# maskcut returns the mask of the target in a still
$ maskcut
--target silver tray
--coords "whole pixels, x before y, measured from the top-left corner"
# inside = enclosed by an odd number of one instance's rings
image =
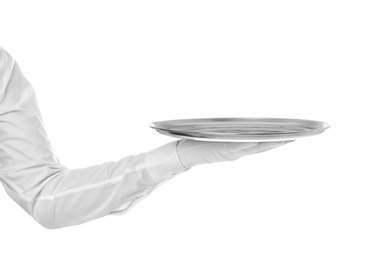
[[[311,120],[276,118],[254,118],[246,117],[244,118],[208,118],[182,119],[152,122],[149,126],[161,134],[177,138],[183,138],[204,141],[233,142],[259,142],[270,141],[293,140],[298,138],[312,136],[320,134],[331,126],[324,122]]]

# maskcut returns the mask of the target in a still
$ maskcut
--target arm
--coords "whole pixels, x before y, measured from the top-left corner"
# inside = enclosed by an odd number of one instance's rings
[[[117,161],[113,161],[80,169],[69,169],[60,163],[50,143],[46,133],[38,106],[35,93],[32,87],[22,74],[15,60],[4,50],[0,48],[0,178],[7,193],[15,201],[30,215],[44,227],[52,229],[81,224],[111,214],[123,214],[148,195],[161,184],[175,176],[201,164],[234,161],[244,156],[267,151],[283,145],[290,141],[250,143],[210,142],[183,139],[171,142],[148,152],[128,156]]]
[[[126,212],[149,194],[162,183],[176,175],[188,170],[182,166],[178,157],[176,147],[178,141],[174,141],[149,152],[128,156],[117,161],[113,161],[80,169],[69,169],[60,163],[51,145],[46,132],[33,88],[23,75],[16,61],[4,50],[0,48],[0,178],[7,193],[17,203],[42,226],[52,229],[81,224],[110,214],[121,214]]]

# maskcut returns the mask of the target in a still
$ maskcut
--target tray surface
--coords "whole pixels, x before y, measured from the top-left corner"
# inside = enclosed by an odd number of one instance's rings
[[[278,118],[254,118],[244,117],[242,118],[205,118],[183,119],[160,121],[151,123],[150,126],[161,134],[177,138],[183,138],[204,141],[237,142],[256,142],[288,140],[293,140],[302,137],[313,136],[322,133],[331,126],[324,122],[311,120]]]

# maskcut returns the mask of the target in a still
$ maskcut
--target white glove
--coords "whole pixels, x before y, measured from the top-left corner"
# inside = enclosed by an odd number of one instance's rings
[[[212,163],[229,161],[233,161],[238,159],[243,156],[267,151],[283,145],[293,141],[294,140],[287,141],[265,142],[216,142],[198,141],[186,139],[182,139],[178,141],[177,150],[178,156],[182,164],[185,168],[190,169],[194,166],[208,163]]]

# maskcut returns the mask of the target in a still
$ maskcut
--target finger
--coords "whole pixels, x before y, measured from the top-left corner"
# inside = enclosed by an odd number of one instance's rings
[[[270,142],[265,142],[259,143],[260,146],[264,148],[269,147],[275,147],[284,145],[295,141],[296,140],[288,140],[284,141],[280,141]]]
[[[252,147],[241,151],[240,153],[243,155],[247,155],[257,153],[263,152],[279,147],[284,145],[290,143],[290,141],[277,141],[275,142],[266,142],[258,143],[258,145]]]
[[[265,149],[253,151],[252,152],[248,152],[244,155],[249,155],[254,154],[263,153],[274,149],[280,146],[275,146],[277,147],[272,147]]]
[[[268,147],[270,148],[265,149],[255,152],[256,153],[261,153],[266,152],[270,150],[274,149],[280,146],[286,145],[286,144],[294,142],[296,140],[287,140],[289,141],[284,141],[284,143],[280,145],[276,146]]]
[[[246,149],[248,149],[257,145],[259,144],[256,142],[227,142],[229,143],[225,143],[226,150],[229,152],[231,152],[236,153]]]

